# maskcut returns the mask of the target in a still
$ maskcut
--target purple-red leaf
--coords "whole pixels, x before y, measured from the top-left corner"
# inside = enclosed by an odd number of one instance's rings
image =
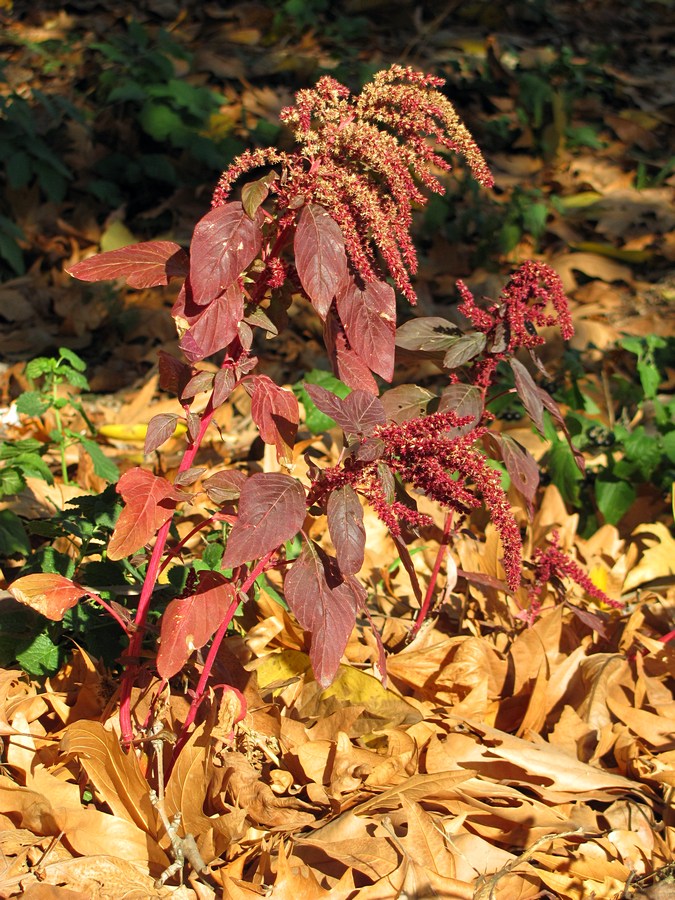
[[[461,418],[471,416],[473,420],[450,431],[452,437],[466,434],[478,425],[483,413],[484,407],[483,399],[480,390],[475,386],[458,382],[450,385],[442,391],[438,411],[443,412],[451,411]]]
[[[131,245],[99,254],[77,263],[66,270],[71,275],[83,281],[92,282],[121,278],[125,278],[130,288],[146,288],[168,284],[171,277],[182,277],[187,274],[189,262],[187,254],[179,245],[171,241],[151,241]]]
[[[302,526],[306,511],[305,493],[300,483],[290,476],[274,473],[258,473],[248,478],[241,490],[238,518],[229,536],[222,562],[223,568],[233,568],[251,560],[261,557],[295,536]]]
[[[262,232],[258,224],[249,217],[240,202],[230,202],[211,210],[196,225],[192,239],[189,278],[194,303],[200,306],[208,304],[230,287],[257,255],[262,245]]]
[[[351,388],[363,390],[377,396],[379,392],[377,385],[369,368],[348,342],[344,328],[335,310],[331,308],[324,324],[324,341],[334,374]]]
[[[502,459],[513,484],[526,501],[528,514],[531,519],[534,512],[534,502],[539,482],[539,469],[537,463],[528,451],[507,434],[492,433],[490,437]]]
[[[303,209],[298,222],[294,239],[295,264],[301,284],[321,318],[325,319],[334,297],[347,276],[347,263],[343,235],[338,225],[323,207],[311,203]]]
[[[144,448],[144,454],[150,454],[168,440],[173,434],[179,417],[177,414],[167,413],[162,413],[153,417],[148,424]]]
[[[548,410],[556,424],[563,432],[574,458],[579,471],[583,474],[586,470],[586,466],[585,459],[582,453],[574,444],[561,411],[556,402],[543,388],[537,387],[539,395],[544,407]]]
[[[331,492],[327,506],[327,519],[329,531],[336,553],[338,564],[341,572],[348,575],[357,573],[363,565],[365,550],[365,540],[364,513],[356,493],[350,484]]]
[[[293,393],[278,386],[267,376],[262,375],[253,377],[253,390],[251,400],[251,416],[259,429],[262,440],[266,443],[276,446],[278,460],[290,460],[299,421],[299,408],[297,399]]]
[[[338,293],[336,300],[338,313],[350,345],[370,369],[378,374],[386,381],[391,381],[394,369],[396,303],[394,290],[387,282],[373,281],[366,284],[363,291],[351,278],[346,288]]]
[[[172,313],[183,333],[179,346],[187,358],[192,362],[197,362],[227,346],[238,334],[238,328],[244,314],[244,296],[237,281],[204,307],[195,304],[190,290],[183,287],[173,308]]]
[[[68,610],[77,604],[80,598],[86,595],[86,589],[67,578],[58,574],[48,573],[37,573],[25,576],[15,580],[9,587],[9,591],[17,601],[30,607],[49,619],[55,621],[61,621]]]
[[[355,623],[356,615],[365,595],[362,587],[351,577],[346,581],[336,580],[334,572],[327,575],[320,549],[313,542],[304,546],[301,554],[293,563],[286,575],[284,583],[286,598],[290,608],[300,624],[311,635],[310,658],[316,680],[324,689],[329,686],[337,673],[341,658]]]
[[[514,376],[517,393],[539,433],[544,437],[544,428],[543,413],[544,405],[540,393],[540,389],[525,366],[516,359],[512,359],[510,363]]]
[[[226,470],[216,473],[203,482],[203,486],[210,500],[218,504],[230,502],[236,499],[240,496],[242,488],[248,477],[245,472],[237,470]]]
[[[177,489],[165,478],[153,474],[136,466],[124,473],[115,488],[125,502],[108,547],[108,559],[117,560],[130,555],[144,546],[156,533],[161,526],[171,518],[178,502],[187,499],[186,495]]]
[[[239,602],[239,598],[235,586],[218,573],[208,571],[201,573],[199,583],[194,593],[188,597],[176,599],[169,603],[162,617],[160,643],[156,663],[159,676],[169,680],[181,670],[194,650],[199,649],[209,641],[223,620],[234,613]]]
[[[346,398],[341,398],[321,386],[305,383],[304,388],[318,409],[330,417],[348,433],[368,436],[374,431],[375,427],[386,423],[386,416],[384,408],[380,400],[368,392],[360,390],[354,390]]]

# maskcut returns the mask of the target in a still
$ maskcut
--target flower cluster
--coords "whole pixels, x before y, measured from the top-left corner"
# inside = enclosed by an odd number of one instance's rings
[[[560,546],[560,535],[555,529],[551,534],[550,544],[545,549],[537,548],[533,556],[534,572],[534,583],[529,591],[530,602],[529,608],[518,615],[531,625],[541,610],[541,595],[545,586],[553,581],[561,582],[566,577],[583,589],[587,595],[602,604],[622,610],[622,604],[610,598],[606,593],[596,586],[579,565]]]
[[[457,308],[472,324],[477,331],[489,336],[489,354],[479,359],[474,365],[473,381],[480,386],[488,386],[499,361],[511,356],[520,348],[532,350],[544,343],[544,338],[537,333],[537,328],[559,325],[563,339],[568,340],[574,333],[568,302],[560,277],[550,266],[534,261],[527,261],[520,266],[501,293],[499,301],[486,309],[479,308],[471,292],[461,280],[456,284],[463,302]]]
[[[376,75],[357,97],[352,97],[348,89],[329,76],[320,79],[315,88],[298,91],[295,105],[282,110],[281,119],[292,128],[300,149],[291,155],[270,148],[248,152],[237,158],[220,180],[213,197],[214,206],[224,203],[236,179],[257,166],[283,164],[284,176],[269,186],[277,198],[279,209],[295,209],[309,201],[323,206],[340,226],[352,266],[366,283],[379,276],[377,250],[398,288],[413,304],[417,299],[409,277],[417,271],[416,253],[410,237],[413,205],[427,202],[419,186],[436,193],[444,193],[444,188],[432,173],[432,169],[448,171],[450,166],[428,141],[464,156],[476,180],[489,187],[493,182],[485,161],[466,127],[461,123],[451,103],[437,90],[445,83],[439,78],[419,73],[410,68],[396,65]]]
[[[499,473],[490,467],[486,459],[475,447],[476,440],[485,432],[484,428],[473,429],[466,434],[457,433],[458,427],[468,422],[449,411],[377,427],[371,439],[380,445],[377,460],[349,458],[343,466],[322,470],[315,481],[310,494],[310,502],[321,502],[335,489],[350,484],[366,498],[377,514],[395,535],[399,533],[401,522],[414,526],[430,524],[428,517],[389,497],[382,478],[382,467],[447,509],[464,514],[484,503],[500,534],[504,552],[503,563],[509,588],[516,591],[521,582],[522,546],[520,533],[501,483]]]

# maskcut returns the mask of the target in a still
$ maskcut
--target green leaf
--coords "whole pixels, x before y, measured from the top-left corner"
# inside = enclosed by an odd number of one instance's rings
[[[17,661],[28,674],[38,676],[54,674],[58,670],[60,663],[60,649],[52,640],[46,632],[40,632],[35,637],[25,649],[19,651],[16,656]]]
[[[644,394],[646,399],[654,399],[662,379],[661,374],[652,359],[638,359],[637,368]]]
[[[65,347],[60,347],[59,350],[60,357],[68,361],[73,368],[74,369],[79,372],[84,372],[86,369],[86,363],[73,351]]]
[[[0,470],[0,497],[18,494],[25,486],[25,481],[21,473],[11,466],[6,466]]]
[[[644,480],[648,481],[660,463],[662,454],[658,436],[648,434],[643,426],[639,426],[626,436],[623,442],[623,448],[627,459],[634,463]]]
[[[30,553],[30,543],[21,519],[15,513],[8,509],[0,510],[0,557],[20,556],[25,557]]]
[[[574,506],[580,506],[580,485],[583,480],[583,476],[579,471],[573,455],[566,442],[557,440],[551,447],[548,453],[548,466],[552,481],[558,488],[564,500]]]
[[[598,507],[607,523],[616,525],[630,508],[635,500],[636,496],[635,489],[629,484],[623,481],[606,480],[598,477],[595,484],[595,494]]]
[[[43,397],[43,395],[35,391],[28,391],[21,394],[16,403],[16,408],[19,413],[29,416],[41,416],[51,405],[50,400]]]
[[[90,457],[93,464],[95,473],[100,477],[110,482],[115,482],[119,477],[119,470],[115,463],[106,456],[96,442],[78,435],[78,439]]]

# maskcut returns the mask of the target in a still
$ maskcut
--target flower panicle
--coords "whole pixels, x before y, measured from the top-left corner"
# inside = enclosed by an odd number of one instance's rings
[[[470,320],[477,331],[488,334],[500,325],[505,326],[508,342],[502,356],[511,355],[520,348],[531,349],[544,343],[544,338],[537,333],[537,328],[558,326],[564,339],[569,340],[574,333],[569,305],[560,276],[547,264],[531,260],[525,262],[518,268],[500,294],[499,301],[485,310],[478,306],[472,293],[462,281],[456,282],[462,302],[457,309]]]
[[[436,149],[450,150],[464,156],[474,176],[482,185],[491,186],[493,182],[483,156],[449,100],[439,92],[445,80],[396,64],[379,74],[356,96],[331,76],[321,77],[314,88],[298,91],[293,105],[282,109],[280,119],[292,129],[299,148],[294,154],[286,154],[271,148],[249,151],[239,156],[222,176],[214,194],[213,205],[224,204],[236,179],[257,166],[282,163],[287,176],[271,188],[281,206],[288,208],[296,197],[324,206],[343,231],[347,253],[356,272],[365,282],[381,277],[376,250],[399,290],[414,304],[417,298],[409,276],[417,271],[417,257],[410,235],[413,206],[427,203],[423,190],[444,194],[444,188],[435,173],[450,170],[450,165]]]
[[[522,563],[522,544],[519,530],[501,483],[500,475],[488,465],[487,459],[474,446],[485,430],[481,427],[472,429],[464,435],[455,431],[469,423],[473,417],[459,417],[452,410],[377,427],[372,434],[384,444],[382,454],[377,461],[367,462],[351,459],[344,465],[322,470],[312,488],[310,499],[315,502],[326,498],[331,490],[350,484],[366,498],[380,518],[394,534],[400,533],[401,521],[416,527],[429,522],[415,511],[400,503],[388,501],[382,489],[378,473],[378,463],[383,463],[400,479],[448,510],[464,514],[484,503],[500,535],[504,552],[503,562],[508,587],[514,591],[520,586]]]
[[[611,598],[593,582],[577,562],[562,549],[560,543],[560,533],[554,529],[551,534],[549,544],[544,548],[537,548],[533,556],[534,572],[534,582],[529,592],[530,596],[529,609],[523,611],[520,616],[531,625],[542,608],[541,595],[546,585],[554,579],[561,581],[566,578],[574,582],[590,597],[599,603],[617,609],[623,609],[623,604]]]

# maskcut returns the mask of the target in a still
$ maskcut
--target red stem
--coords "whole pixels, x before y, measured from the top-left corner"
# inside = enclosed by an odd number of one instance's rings
[[[170,518],[158,531],[156,541],[152,551],[140,596],[135,619],[135,630],[131,637],[127,654],[128,662],[122,679],[120,691],[120,720],[122,743],[128,747],[133,739],[133,728],[131,714],[131,695],[139,670],[139,663],[151,599],[159,574],[161,562],[172,521]],[[179,468],[179,473],[187,470],[191,467],[215,411],[209,401],[201,419],[199,432],[194,441],[186,450]]]
[[[230,605],[214,636],[210,647],[187,715],[175,745],[170,764],[167,770],[167,779],[180,753],[189,737],[189,730],[194,722],[199,707],[204,696],[215,660],[230,623],[242,599],[240,595],[245,595],[252,586],[257,578],[265,569],[269,561],[277,550],[269,552],[258,561],[246,578],[238,592],[237,596]]]
[[[421,606],[414,624],[407,639],[411,641],[416,637],[428,613],[432,600],[441,565],[447,548],[449,535],[451,528],[453,515],[450,513],[446,515],[443,534],[437,553],[436,558],[424,600]]]

